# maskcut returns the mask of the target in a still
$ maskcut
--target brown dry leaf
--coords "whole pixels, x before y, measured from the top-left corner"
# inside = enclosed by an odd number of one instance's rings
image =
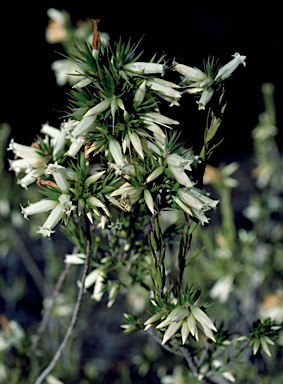
[[[98,25],[99,19],[92,19],[94,29],[92,39],[92,47],[95,51],[96,50],[99,48],[100,40],[100,36],[98,30]]]

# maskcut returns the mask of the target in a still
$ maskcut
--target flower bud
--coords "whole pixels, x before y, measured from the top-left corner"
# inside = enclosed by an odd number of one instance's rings
[[[182,64],[180,64],[174,61],[173,64],[173,70],[177,71],[184,76],[189,80],[194,81],[203,81],[207,76],[206,74],[197,68],[190,67]]]
[[[129,63],[124,65],[124,70],[129,74],[135,74],[140,75],[158,73],[162,75],[164,75],[166,66],[163,64],[144,62],[132,62],[134,63]]]
[[[197,101],[199,111],[200,110],[205,110],[205,107],[206,105],[210,100],[211,99],[214,92],[213,88],[209,87],[203,91],[199,101]]]

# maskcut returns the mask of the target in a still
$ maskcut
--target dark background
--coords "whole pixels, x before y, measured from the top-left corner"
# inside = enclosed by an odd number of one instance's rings
[[[46,1],[35,2],[31,5],[22,2],[15,5],[11,1],[4,6],[0,28],[1,56],[0,61],[0,123],[7,122],[12,126],[12,135],[16,141],[29,145],[44,123],[48,122],[59,127],[59,119],[66,104],[67,87],[58,87],[51,66],[52,62],[60,58],[54,46],[47,43],[45,39],[45,30],[48,20],[46,10],[51,7],[69,12],[74,21],[81,19],[100,18],[99,29],[109,33],[112,43],[121,37],[126,42],[130,36],[132,42],[136,44],[144,34],[140,47],[145,50],[144,59],[148,59],[156,52],[160,55],[165,52],[170,62],[175,58],[177,62],[203,69],[203,62],[209,55],[219,59],[219,64],[223,65],[232,59],[231,55],[237,52],[246,56],[246,67],[241,66],[234,72],[233,79],[227,83],[226,93],[228,104],[220,133],[224,138],[224,142],[215,152],[214,158],[218,161],[246,155],[252,151],[251,131],[258,122],[258,115],[263,109],[263,102],[260,88],[263,82],[272,82],[275,86],[275,98],[277,109],[278,142],[281,148],[282,136],[282,116],[281,112],[283,95],[282,68],[283,46],[282,15],[279,1],[204,1],[168,2],[160,1],[142,2],[113,2],[106,1],[80,2]],[[199,125],[198,116],[206,116],[205,111],[198,111],[194,100],[188,98],[188,107],[182,116],[177,116],[187,137],[201,135],[204,127]],[[180,113],[177,107],[173,107],[172,113]]]

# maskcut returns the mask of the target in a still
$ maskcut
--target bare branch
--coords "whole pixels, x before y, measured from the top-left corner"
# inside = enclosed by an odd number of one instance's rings
[[[46,310],[34,339],[33,340],[29,353],[30,356],[33,355],[37,347],[42,335],[43,334],[45,330],[52,310],[55,304],[56,299],[68,274],[71,267],[71,264],[66,263],[64,269],[60,275],[52,295],[50,303],[47,309]],[[73,248],[76,249],[78,248]]]
[[[86,235],[87,239],[86,252],[86,259],[78,295],[75,307],[72,318],[64,338],[53,358],[47,367],[41,373],[36,380],[34,384],[41,384],[47,376],[53,369],[59,360],[71,336],[77,322],[78,317],[82,302],[82,300],[85,288],[84,289],[85,284],[85,280],[88,272],[90,260],[91,248],[91,238],[89,224],[87,216],[86,219]]]

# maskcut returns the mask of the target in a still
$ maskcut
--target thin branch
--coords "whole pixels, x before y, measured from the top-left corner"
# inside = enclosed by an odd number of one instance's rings
[[[82,300],[85,288],[84,289],[85,284],[85,280],[88,272],[90,262],[91,246],[91,238],[89,224],[87,217],[86,218],[86,234],[87,238],[86,253],[86,259],[80,286],[78,295],[75,307],[72,318],[64,338],[53,358],[47,367],[41,373],[36,380],[34,384],[41,384],[47,376],[53,369],[59,360],[71,336],[76,324],[78,319],[78,315],[82,304]]]
[[[50,303],[44,314],[37,332],[33,340],[29,353],[30,356],[33,355],[45,330],[52,310],[55,304],[56,299],[68,274],[70,270],[71,266],[72,265],[67,263],[66,262],[65,267],[58,280],[52,295]]]
[[[187,214],[185,214],[186,220],[184,231],[188,231],[184,239],[184,232],[183,232],[180,244],[179,251],[178,259],[179,261],[179,275],[178,282],[179,288],[181,288],[183,279],[183,277],[186,265],[187,256],[190,246],[191,248],[192,237],[192,233],[189,232],[190,227],[193,223],[193,222],[189,217]]]

